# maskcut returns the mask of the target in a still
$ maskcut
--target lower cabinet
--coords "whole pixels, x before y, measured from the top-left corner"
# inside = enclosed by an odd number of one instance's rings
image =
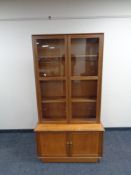
[[[86,132],[81,131],[69,132],[68,131],[64,132],[47,132],[43,131],[45,132],[37,132],[36,135],[37,141],[37,145],[38,157],[45,162],[97,162],[102,156],[102,144],[103,132],[99,131],[92,131]]]
[[[102,133],[98,132],[74,132],[71,134],[72,140],[72,156],[75,157],[101,157],[101,141]]]
[[[37,142],[38,156],[43,157],[60,157],[67,156],[67,134],[63,132],[54,133],[50,132],[40,132],[42,133],[37,133]]]

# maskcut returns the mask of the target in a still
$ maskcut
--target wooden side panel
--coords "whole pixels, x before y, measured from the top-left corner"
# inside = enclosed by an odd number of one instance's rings
[[[38,156],[41,157],[62,157],[67,156],[67,150],[66,146],[67,141],[65,140],[67,140],[67,136],[65,132],[54,132],[56,133],[48,132],[38,132],[36,136],[37,138],[37,144]]]
[[[98,157],[100,156],[101,158],[101,144],[102,146],[101,139],[101,132],[72,132],[72,156],[75,157]]]

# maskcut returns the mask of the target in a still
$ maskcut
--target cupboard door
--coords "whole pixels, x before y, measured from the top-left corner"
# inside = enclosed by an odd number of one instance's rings
[[[101,142],[102,136],[101,134],[103,133],[97,132],[73,132],[72,135],[72,156],[75,157],[96,157],[101,156]]]
[[[83,99],[90,100],[94,99],[92,100],[96,100],[97,96],[97,81],[95,80],[85,81],[87,80],[73,80],[71,84],[72,99],[73,98],[77,99],[76,98],[80,100]]]
[[[57,102],[55,103],[51,102],[47,103],[49,102],[45,103],[47,102],[43,103],[42,107],[42,111],[43,115],[42,114],[43,120],[44,121],[64,121],[66,117],[66,103],[64,102]]]
[[[80,38],[77,38],[77,35],[76,38],[72,38],[71,41],[71,72],[72,76],[97,76],[98,74],[98,61],[99,43],[99,39],[97,38],[88,38],[88,36],[84,38],[83,39],[81,35]]]
[[[62,132],[39,132],[41,133],[37,133],[37,148],[39,157],[62,157],[67,156],[67,137],[66,133]]]
[[[41,36],[39,35],[34,37],[35,59],[35,67],[37,82],[37,90],[38,106],[40,122],[50,122],[54,123],[59,122],[66,122],[66,121],[68,117],[68,99],[67,78],[67,74],[68,76],[67,69],[67,36],[65,35],[45,35]]]
[[[102,59],[102,41],[103,39],[101,35],[94,35],[96,34],[86,35],[79,34],[77,35],[69,35],[68,39],[69,51],[69,97],[69,101],[70,117],[70,121],[73,122],[77,123],[82,122],[82,123],[99,122],[100,118],[100,99],[101,87]],[[79,111],[77,107],[77,106],[79,106]],[[75,108],[77,108],[77,113],[75,109]]]
[[[97,81],[95,80],[85,81],[87,80],[73,80],[71,84],[71,101],[72,119],[74,121],[84,121],[86,122],[91,121],[95,121],[96,119],[96,110],[97,92]]]
[[[58,37],[57,35],[55,38],[50,38],[50,36],[46,37],[48,38],[44,38],[38,39],[36,40],[38,60],[39,74],[42,77],[61,77],[65,76],[65,58],[66,52],[65,41],[64,36],[63,36],[59,38]]]
[[[72,105],[72,117],[73,119],[82,120],[86,120],[84,121],[90,120],[92,121],[96,119],[96,103],[94,102],[73,102]]]
[[[47,101],[48,103],[48,100],[62,100],[66,99],[66,86],[65,81],[58,81],[54,80],[52,81],[41,81],[40,83],[41,95],[42,101]]]
[[[66,85],[65,81],[59,81],[53,80],[55,81],[42,81],[40,84],[41,91],[42,107],[42,120],[45,121],[65,121],[67,116],[67,110],[66,89]]]

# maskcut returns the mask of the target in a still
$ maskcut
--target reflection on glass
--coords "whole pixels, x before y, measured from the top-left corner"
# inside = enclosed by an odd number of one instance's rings
[[[42,100],[55,99],[62,99],[66,97],[65,81],[42,81],[40,85],[41,89],[41,92]]]
[[[98,52],[99,46],[98,48],[99,40],[96,38],[90,38],[86,39],[72,39],[71,42],[71,71],[73,76],[96,76],[98,73]]]
[[[43,115],[43,120],[53,120],[51,121],[58,120],[64,120],[66,117],[66,103],[43,103],[42,107]]]
[[[96,117],[96,103],[92,102],[94,103],[87,103],[83,102],[85,103],[72,103],[72,118],[75,119],[82,119],[86,120],[91,119],[95,119]]]
[[[87,80],[75,80],[73,81],[72,82],[72,90],[71,88],[72,92],[72,97],[75,98],[83,98],[92,99],[96,99],[97,93],[97,81],[93,80],[85,81]]]
[[[39,39],[41,40],[37,40],[36,45],[37,43],[38,60],[38,63],[40,71],[40,76],[43,77],[51,77],[60,76],[64,76],[65,68],[65,56],[64,40],[62,39]]]

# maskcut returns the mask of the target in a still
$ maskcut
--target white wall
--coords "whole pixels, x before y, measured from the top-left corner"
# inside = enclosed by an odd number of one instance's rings
[[[131,18],[92,19],[56,20],[32,20],[4,21],[3,19],[34,17],[46,17],[50,15],[55,17],[68,16],[93,16],[120,15],[131,15],[131,1],[98,1],[77,1],[59,1],[61,4],[55,3],[59,0],[51,1],[10,1],[0,1],[0,78],[0,129],[23,129],[34,128],[37,122],[37,114],[35,90],[35,85],[33,67],[33,61],[31,37],[32,34],[63,33],[88,33],[101,32],[105,33],[104,48],[103,77],[102,92],[102,100],[101,117],[105,127],[131,127],[131,52]],[[66,13],[68,8],[68,14]]]
[[[101,16],[106,15],[131,15],[131,1],[129,0],[0,0],[0,18],[18,18],[31,17],[54,16],[58,17],[65,16],[88,16],[88,15],[92,16],[96,16],[101,15]]]

